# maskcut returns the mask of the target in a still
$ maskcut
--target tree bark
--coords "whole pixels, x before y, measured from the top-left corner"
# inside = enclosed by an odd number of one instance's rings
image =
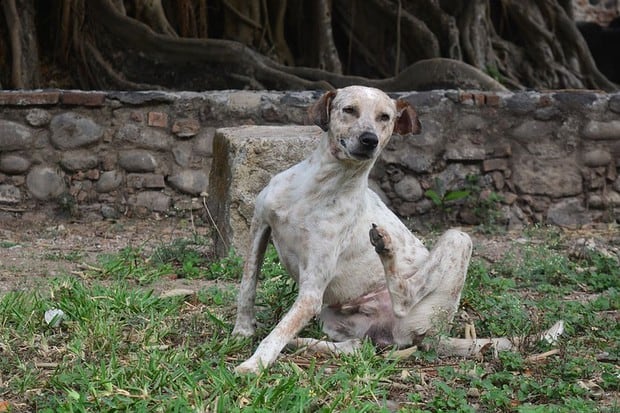
[[[40,49],[45,67],[42,74],[65,69],[66,87],[97,88],[163,88],[197,90],[227,88],[322,89],[358,84],[381,87],[387,90],[425,89],[432,87],[478,87],[498,90],[507,88],[583,88],[615,90],[617,86],[610,82],[598,71],[585,42],[570,17],[570,0],[315,0],[256,0],[251,2],[238,0],[51,0],[43,3],[32,0],[0,0],[2,13],[8,27],[0,29],[0,65],[11,68],[0,73],[0,82],[15,87],[37,87],[39,69],[37,39],[43,42]],[[37,37],[36,27],[43,33]]]
[[[11,55],[11,86],[16,89],[37,88],[40,86],[40,67],[38,57],[39,53],[36,35],[36,27],[34,21],[34,0],[4,0],[1,3],[8,29],[10,41]]]

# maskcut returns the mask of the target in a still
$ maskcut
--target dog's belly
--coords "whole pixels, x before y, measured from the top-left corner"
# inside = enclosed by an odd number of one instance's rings
[[[385,284],[384,271],[379,258],[370,247],[367,252],[359,255],[352,260],[345,257],[341,257],[332,279],[324,293],[323,300],[324,304],[330,305],[343,303],[357,298],[369,292],[379,288]]]
[[[316,268],[317,274],[307,274],[307,276],[322,276],[319,272],[326,271],[330,280],[323,297],[324,304],[334,304],[349,301],[377,288],[385,283],[383,268],[379,258],[369,243],[355,247],[351,245],[342,249],[338,255],[335,267],[331,269],[327,267],[327,263],[311,256],[309,260],[321,263],[324,267]],[[282,264],[294,281],[299,282],[300,270],[304,266],[299,257],[304,257],[308,255],[304,241],[283,243],[277,236],[272,239]],[[350,249],[355,249],[357,253],[352,253]],[[358,250],[363,247],[363,251]]]

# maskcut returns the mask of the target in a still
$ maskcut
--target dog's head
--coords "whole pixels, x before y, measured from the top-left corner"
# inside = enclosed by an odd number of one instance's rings
[[[404,100],[394,100],[378,89],[359,86],[352,86],[327,92],[311,107],[309,113],[312,121],[328,133],[328,137],[332,154],[338,159],[363,161],[374,160],[389,140],[392,134],[406,135],[410,133],[415,134],[420,133],[421,127],[416,112],[412,106]]]

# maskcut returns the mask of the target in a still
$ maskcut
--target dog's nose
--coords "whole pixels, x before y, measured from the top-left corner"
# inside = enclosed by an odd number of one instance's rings
[[[367,149],[373,149],[377,147],[379,141],[377,135],[373,133],[369,132],[365,132],[360,135],[359,140],[362,145]]]

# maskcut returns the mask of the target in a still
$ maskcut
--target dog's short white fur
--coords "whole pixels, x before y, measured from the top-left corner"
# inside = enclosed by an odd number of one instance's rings
[[[416,134],[421,129],[416,112],[405,100],[396,101],[374,88],[353,86],[326,93],[310,110],[311,117],[325,132],[318,147],[306,160],[275,176],[257,197],[250,233],[250,242],[239,293],[237,318],[233,333],[242,336],[254,335],[256,322],[254,308],[258,274],[270,236],[284,266],[299,285],[299,293],[291,309],[260,344],[252,357],[237,367],[236,372],[254,372],[273,363],[281,351],[315,315],[320,317],[324,330],[332,340],[341,341],[368,337],[378,344],[410,345],[442,323],[450,321],[457,309],[471,252],[471,243],[468,235],[452,229],[442,236],[431,253],[423,245],[368,187],[368,175],[376,159],[393,134]],[[376,254],[368,236],[373,222],[380,226],[374,235],[391,237],[391,243]],[[386,264],[386,273],[381,257]]]
[[[409,135],[421,132],[416,111],[405,100],[394,100],[378,89],[355,86],[325,93],[310,110],[311,119],[325,131],[316,150],[304,161],[276,175],[257,197],[250,233],[250,241],[239,292],[237,316],[233,334],[247,337],[255,333],[256,322],[254,309],[258,275],[270,236],[283,265],[298,284],[299,293],[292,307],[260,344],[253,355],[236,368],[237,373],[254,372],[273,363],[286,345],[313,345],[317,351],[349,352],[358,347],[360,339],[368,338],[378,345],[408,346],[417,343],[425,335],[434,333],[451,321],[458,307],[472,249],[470,237],[459,230],[448,230],[437,242],[430,253],[368,186],[368,175],[379,154],[393,134]],[[297,334],[315,316],[319,316],[324,332],[336,343],[307,339],[296,339]],[[469,340],[456,346],[465,352],[484,345],[490,340]],[[443,345],[451,345],[454,339],[443,340]]]

